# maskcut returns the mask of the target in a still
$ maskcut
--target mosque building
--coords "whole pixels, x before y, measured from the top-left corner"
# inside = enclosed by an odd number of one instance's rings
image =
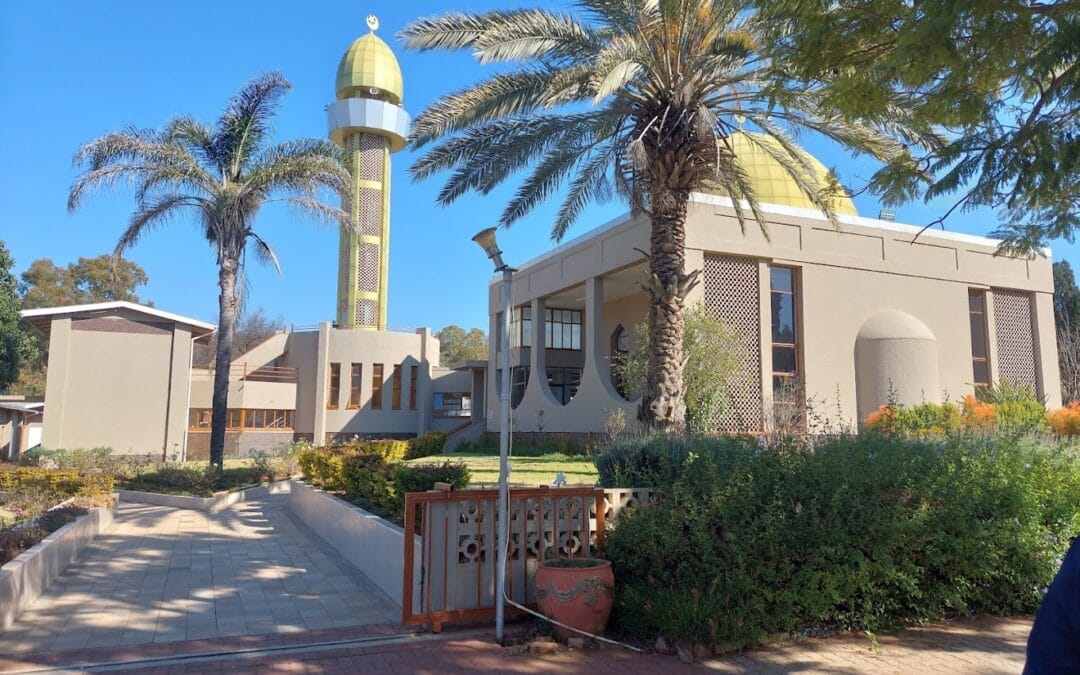
[[[774,427],[778,392],[796,392],[800,404],[813,401],[832,423],[852,427],[881,404],[957,398],[1005,378],[1031,387],[1053,407],[1061,403],[1052,301],[1053,285],[1050,254],[1028,258],[996,256],[996,240],[931,230],[860,216],[847,194],[835,197],[840,229],[827,220],[752,132],[740,131],[729,139],[751,180],[767,221],[768,238],[752,223],[743,232],[729,198],[716,191],[693,194],[686,226],[686,272],[699,271],[701,280],[687,299],[723,321],[735,339],[739,368],[713,428],[730,432],[762,432]],[[310,330],[282,331],[235,358],[231,364],[226,456],[280,448],[299,438],[321,443],[342,437],[408,437],[439,429],[451,433],[447,446],[500,429],[493,402],[499,399],[501,302],[498,279],[489,286],[489,361],[440,364],[438,341],[427,328],[397,332],[386,325],[392,155],[405,146],[409,125],[400,66],[370,17],[369,32],[350,44],[337,69],[335,100],[326,107],[330,139],[349,152],[353,177],[352,208],[359,230],[340,235],[336,319]],[[621,409],[633,421],[637,406],[612,374],[611,362],[632,348],[637,326],[647,318],[648,300],[643,290],[650,226],[645,216],[624,215],[517,267],[513,279],[510,346],[512,429],[576,434],[602,432],[609,416]],[[213,371],[190,366],[193,344],[212,335],[215,326],[150,307],[115,302],[23,311],[23,317],[49,339],[49,362],[41,443],[48,448],[111,447],[116,451],[192,459],[208,458]],[[819,179],[827,169],[814,160]]]

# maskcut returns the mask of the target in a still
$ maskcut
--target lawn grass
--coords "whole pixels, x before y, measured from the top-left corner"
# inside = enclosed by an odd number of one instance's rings
[[[553,484],[557,473],[561,472],[565,475],[568,485],[587,486],[594,486],[599,478],[591,456],[579,455],[548,454],[534,457],[511,457],[510,483],[515,486],[534,487]],[[440,455],[409,460],[408,464],[417,464],[446,461],[462,462],[469,468],[471,476],[470,487],[497,487],[499,475],[499,457],[486,453],[476,453],[466,452]]]

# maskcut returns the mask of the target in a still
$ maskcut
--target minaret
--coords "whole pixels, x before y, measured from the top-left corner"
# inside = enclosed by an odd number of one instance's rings
[[[336,84],[336,100],[327,107],[329,135],[334,142],[347,151],[353,176],[351,208],[359,229],[357,233],[342,232],[340,242],[337,306],[337,324],[339,328],[385,330],[387,321],[387,302],[390,188],[390,155],[405,146],[410,116],[402,109],[403,83],[400,67],[390,47],[374,33],[380,24],[375,16],[367,16],[370,32],[353,42],[343,56],[337,71]]]

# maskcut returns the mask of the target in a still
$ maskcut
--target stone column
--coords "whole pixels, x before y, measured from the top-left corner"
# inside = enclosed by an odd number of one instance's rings
[[[324,445],[326,438],[326,422],[328,390],[329,364],[329,347],[331,324],[323,321],[319,326],[315,364],[315,407],[313,419],[313,444],[318,445]]]
[[[1061,386],[1052,293],[1038,292],[1033,294],[1032,313],[1033,338],[1038,376],[1042,394],[1045,398],[1048,410],[1061,407]]]
[[[63,439],[64,409],[68,393],[67,380],[69,365],[69,348],[71,337],[71,318],[58,318],[51,320],[49,346],[49,366],[47,370],[47,377],[42,442],[43,447],[53,449],[64,448]]]

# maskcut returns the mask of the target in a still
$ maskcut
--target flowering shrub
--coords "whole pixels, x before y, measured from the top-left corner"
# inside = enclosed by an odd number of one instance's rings
[[[942,403],[924,402],[908,408],[898,405],[890,405],[882,406],[876,411],[867,416],[864,426],[867,430],[888,435],[925,436],[938,436],[956,432],[964,428],[960,408],[952,403]]]
[[[997,410],[993,404],[980,401],[973,395],[968,394],[961,403],[961,421],[964,428],[969,430],[986,432],[993,431],[997,423]]]
[[[1063,437],[1069,437],[1080,435],[1080,401],[1073,401],[1067,406],[1048,413],[1048,421],[1051,428],[1056,435]]]

